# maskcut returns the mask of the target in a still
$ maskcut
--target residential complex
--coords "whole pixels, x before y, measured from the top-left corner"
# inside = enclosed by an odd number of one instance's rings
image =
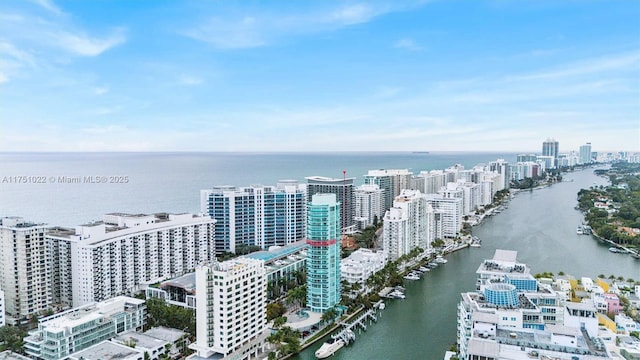
[[[383,196],[384,200],[383,202],[384,212],[393,206],[393,202],[396,196],[398,196],[403,189],[408,189],[413,174],[407,169],[382,169],[380,170],[369,170],[367,174],[364,177],[365,184],[372,185],[378,185],[384,192]]]
[[[57,301],[68,306],[76,306],[108,299],[120,295],[131,294],[141,289],[141,285],[158,282],[192,271],[199,263],[213,260],[215,256],[213,242],[215,220],[203,215],[161,213],[152,215],[138,214],[111,213],[104,216],[102,221],[78,226],[74,229],[55,227],[46,232],[45,238],[53,250],[55,261],[52,267],[51,278],[42,282],[47,284],[54,283],[53,293]]]
[[[353,232],[354,228],[355,207],[354,194],[354,182],[355,178],[333,178],[318,176],[306,177],[307,183],[307,201],[312,202],[313,195],[318,194],[335,194],[337,203],[340,203],[340,223],[341,231],[346,233]]]
[[[510,359],[533,358],[558,358],[587,359],[608,358],[609,355],[602,340],[598,338],[598,321],[595,307],[591,301],[579,303],[565,301],[565,294],[549,285],[538,282],[531,274],[528,266],[517,261],[517,251],[496,250],[493,258],[485,261],[478,267],[477,274],[476,291],[462,294],[462,299],[458,307],[458,348],[461,359]]]
[[[358,249],[352,253],[346,258],[342,259],[340,264],[341,272],[341,279],[353,284],[357,283],[362,286],[365,285],[366,280],[373,274],[383,269],[387,261],[387,257],[385,251],[379,251],[377,252],[370,249]]]
[[[336,194],[315,194],[308,206],[307,227],[307,243],[309,247],[306,265],[307,271],[307,306],[314,312],[324,312],[340,302],[341,279],[340,275],[340,239],[341,235],[340,220],[340,203],[336,201]]]
[[[196,342],[190,345],[191,349],[195,350],[198,358],[221,358],[248,359],[262,350],[266,337],[266,275],[264,266],[262,261],[242,257],[220,263],[214,262],[196,267]]]
[[[592,162],[591,145],[590,141],[589,143],[588,141],[585,145],[580,146],[579,153],[579,164],[588,164]]]
[[[355,209],[355,215],[354,220],[357,228],[361,230],[369,226],[373,225],[376,220],[380,221],[384,215],[384,198],[385,190],[374,184],[375,185],[362,185],[357,187],[354,193]]]
[[[389,261],[394,261],[400,257],[410,253],[413,249],[418,248],[426,250],[430,247],[430,243],[435,239],[436,229],[434,210],[431,205],[427,202],[426,196],[417,190],[403,190],[400,195],[396,197],[392,208],[388,210],[385,216],[383,224],[383,248]]]
[[[286,245],[298,241],[303,240],[305,235],[307,194],[305,186],[294,180],[280,180],[275,188],[271,186],[253,185],[248,187],[220,186],[201,191],[201,212],[207,214],[217,221],[215,231],[215,247],[218,254],[225,252],[236,252],[237,246],[258,246],[264,249],[276,245]]]
[[[549,156],[554,160],[551,167],[554,168],[557,166],[556,159],[558,158],[559,150],[559,142],[553,138],[549,138],[543,142],[542,149],[542,155],[545,156]]]
[[[4,310],[7,316],[6,323],[14,325],[26,320],[30,317],[40,315],[52,306],[51,259],[48,255],[48,249],[45,239],[46,224],[38,224],[29,222],[19,217],[5,217],[0,220],[0,288],[4,293]]]
[[[46,317],[40,319],[37,330],[31,331],[25,339],[25,352],[30,356],[36,359],[51,360],[59,360],[68,358],[72,354],[126,332],[142,330],[146,320],[146,308],[144,300],[120,296],[102,302],[89,304]]]

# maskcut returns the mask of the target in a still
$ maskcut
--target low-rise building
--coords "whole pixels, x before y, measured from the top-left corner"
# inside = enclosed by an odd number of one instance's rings
[[[364,285],[367,279],[376,272],[384,268],[386,261],[385,252],[378,252],[368,249],[358,249],[346,258],[341,260],[340,266],[341,268],[341,278],[346,281],[352,284],[357,283]]]
[[[109,339],[113,338],[119,334],[130,331],[142,330],[146,320],[146,308],[144,300],[121,296],[98,303],[88,304],[40,319],[37,329],[30,332],[24,340],[24,348],[26,353],[34,359],[55,360],[66,359],[72,354]]]

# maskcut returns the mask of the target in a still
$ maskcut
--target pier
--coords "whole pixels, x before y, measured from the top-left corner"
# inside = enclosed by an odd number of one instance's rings
[[[355,340],[355,334],[353,330],[358,328],[365,331],[367,330],[367,319],[370,325],[372,321],[373,322],[377,322],[377,310],[381,308],[380,305],[383,301],[379,301],[370,309],[366,311],[357,317],[353,322],[349,323],[345,322],[341,322],[342,330],[338,334],[332,335],[332,338],[337,339],[337,338],[341,339],[348,345]]]

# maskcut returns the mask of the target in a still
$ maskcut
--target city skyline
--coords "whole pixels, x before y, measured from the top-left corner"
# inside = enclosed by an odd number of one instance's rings
[[[576,151],[589,141],[595,151],[640,151],[639,100],[640,49],[636,21],[640,13],[640,3],[470,2],[329,2],[245,4],[185,2],[115,3],[59,2],[36,0],[29,2],[8,1],[0,3],[0,105],[3,109],[0,125],[0,151],[482,151],[539,152],[541,141],[551,136],[560,142],[560,152]]]

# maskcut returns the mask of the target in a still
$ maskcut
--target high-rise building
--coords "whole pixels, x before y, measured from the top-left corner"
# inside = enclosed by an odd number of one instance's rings
[[[436,230],[436,226],[434,218],[434,211],[431,205],[427,203],[425,195],[421,194],[419,190],[403,190],[400,195],[395,198],[394,206],[386,212],[383,224],[383,248],[389,260],[393,261],[404,255],[409,254],[413,249],[418,248],[425,250],[429,248],[431,243],[435,238]]]
[[[499,191],[505,189],[510,189],[510,182],[511,178],[510,169],[509,163],[502,159],[498,159],[489,163],[489,170],[494,171],[500,174],[500,179],[502,183],[502,187],[496,190]]]
[[[192,271],[200,262],[210,261],[215,258],[213,243],[215,220],[203,215],[158,213],[153,215],[137,214],[112,213],[104,215],[103,221],[78,226],[74,229],[53,228],[48,231],[45,236],[50,248],[55,249],[60,260],[52,265],[51,278],[47,280],[55,284],[53,292],[58,302],[71,306],[78,306],[93,302],[103,301],[115,296],[130,294],[140,289],[140,285],[158,282]]]
[[[4,293],[0,288],[0,328],[6,325],[5,305],[4,297]]]
[[[51,264],[48,255],[48,249],[45,239],[45,224],[38,224],[25,221],[20,217],[5,217],[0,220],[0,290],[4,291],[5,307],[8,323],[13,325],[32,316],[36,316],[49,309],[52,304]]]
[[[559,142],[553,138],[549,138],[543,142],[542,151],[542,155],[545,156],[551,156],[554,160],[553,167],[557,166],[557,160],[559,152]]]
[[[315,194],[308,205],[307,224],[307,244],[310,246],[307,253],[307,305],[313,312],[323,312],[337,304],[340,300],[341,281],[340,262],[340,238],[341,234],[340,223],[340,203],[336,201],[336,194]]]
[[[258,246],[264,249],[276,245],[283,246],[304,239],[306,222],[306,207],[307,199],[305,186],[300,184],[295,180],[280,180],[276,187],[257,185],[238,188],[231,186],[219,186],[209,190],[201,190],[201,211],[216,219],[216,228],[215,241],[217,253],[230,252],[235,252],[237,246]]]
[[[233,359],[248,359],[257,355],[258,351],[262,351],[266,337],[266,275],[263,261],[249,258],[238,258],[221,263],[212,262],[207,265],[201,265],[196,268],[196,342],[189,347],[196,351],[198,358]]]
[[[24,351],[34,359],[51,360],[67,359],[72,354],[80,351],[98,343],[115,337],[119,334],[131,331],[142,330],[146,322],[146,306],[144,300],[122,296],[118,296],[102,302],[89,304],[40,319],[36,330],[31,331],[25,339]]]
[[[340,216],[340,221],[342,232],[349,233],[354,230],[355,205],[354,196],[354,178],[333,178],[316,176],[306,177],[307,181],[307,201],[311,203],[313,195],[328,193],[336,195],[337,202],[339,202],[341,211]]]
[[[536,155],[534,154],[519,154],[518,153],[516,162],[535,162],[536,160]]]
[[[367,175],[364,176],[364,184],[377,185],[384,190],[384,202],[383,206],[385,211],[392,207],[395,197],[399,195],[402,190],[408,188],[411,178],[413,174],[407,169],[383,169],[379,170],[369,170]]]
[[[443,197],[439,194],[427,194],[427,200],[431,205],[436,213],[440,213],[440,220],[441,230],[440,230],[443,236],[449,238],[455,238],[460,231],[462,226],[463,206],[463,199],[460,197],[450,197],[452,198]]]
[[[383,200],[384,190],[380,189],[378,185],[362,185],[357,187],[354,194],[355,204],[355,220],[357,227],[361,230],[373,224],[375,220],[381,220],[384,215]]]
[[[579,155],[579,163],[582,164],[587,164],[591,163],[592,160],[591,155],[591,144],[592,143],[588,142],[584,145],[580,146]]]

